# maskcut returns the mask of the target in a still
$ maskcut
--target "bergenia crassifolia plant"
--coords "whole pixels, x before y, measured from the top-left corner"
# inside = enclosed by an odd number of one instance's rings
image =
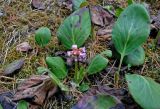
[[[146,41],[149,35],[150,31],[150,18],[148,12],[142,4],[133,4],[129,6],[121,13],[121,14],[118,19],[113,28],[112,39],[112,40],[117,51],[121,56],[120,61],[118,72],[115,73],[115,84],[118,85],[119,74],[122,63],[123,62],[127,64],[138,65],[139,65],[143,64],[145,55],[144,49],[142,48],[142,44]],[[159,100],[160,102],[160,93],[159,95],[160,88],[160,84],[156,83],[153,79],[135,74],[126,74],[125,76],[129,89],[130,92],[134,99],[142,108],[147,109],[155,109],[160,107]]]
[[[148,12],[143,5],[139,4],[131,4],[133,5],[129,5],[121,14],[117,20],[113,28],[112,35],[112,40],[117,51],[120,55],[120,62],[118,70],[115,74],[115,82],[118,86],[119,74],[121,67],[123,61],[125,56],[129,55],[131,53],[135,54],[134,53],[133,51],[135,50],[144,43],[147,39],[149,35],[150,31],[150,18]],[[143,50],[142,48],[141,50]],[[140,51],[139,53],[141,53]],[[138,54],[137,52],[136,54]]]
[[[118,19],[113,28],[112,36],[112,40],[116,49],[120,56],[120,62],[118,70],[115,74],[115,84],[118,85],[119,74],[121,67],[122,63],[130,64],[133,66],[140,65],[144,63],[145,55],[144,48],[143,50],[142,44],[146,41],[150,31],[150,18],[148,12],[143,5],[134,3],[127,7],[121,14]],[[107,67],[108,61],[107,57],[113,56],[111,51],[107,50],[93,57],[87,66],[78,66],[77,63],[86,61],[87,57],[87,52],[85,48],[86,47],[82,47],[89,36],[91,31],[91,21],[88,7],[87,9],[86,7],[77,10],[72,14],[63,22],[57,32],[58,38],[67,49],[68,50],[67,55],[68,58],[72,58],[72,60],[75,64],[75,71],[74,82],[79,85],[83,80],[85,75],[91,75],[99,72]],[[153,79],[135,74],[126,74],[125,76],[130,92],[134,99],[142,108],[147,109],[158,109],[160,106],[160,84],[156,83]],[[42,67],[38,69],[40,73],[48,72],[54,83],[55,83],[64,91],[69,91],[67,87],[61,82],[65,78],[66,78],[69,72],[62,57],[47,57],[46,60],[47,68]],[[47,32],[40,32],[38,39],[36,38],[37,43],[41,46],[45,46],[49,42],[50,38],[50,32],[47,36],[45,41],[42,40]],[[105,99],[105,96],[98,96],[100,101],[106,99],[105,104],[107,104],[109,100],[112,100],[108,106],[115,104],[115,100],[111,99],[108,95]],[[97,104],[100,108],[102,105]],[[41,30],[46,30],[49,32],[46,28]],[[77,5],[79,8],[80,6],[78,3]],[[98,103],[102,104],[99,101]],[[92,97],[91,100],[92,102]]]

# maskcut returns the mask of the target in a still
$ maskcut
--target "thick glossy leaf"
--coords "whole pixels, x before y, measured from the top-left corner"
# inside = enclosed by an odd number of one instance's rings
[[[118,103],[120,101],[116,101],[118,100],[114,97],[110,95],[100,94],[99,95],[91,96],[87,97],[89,98],[81,99],[84,100],[72,108],[73,109],[111,109],[115,107]]]
[[[0,103],[0,109],[3,109],[2,105]]]
[[[72,45],[74,44],[78,45],[78,47],[82,46],[86,40],[89,36],[91,31],[91,21],[89,11],[89,9],[84,7],[85,8],[82,8],[76,11],[67,18],[65,20],[61,25],[58,30],[57,36],[58,34],[58,39],[62,42],[67,49],[71,49]]]
[[[121,13],[122,13],[124,9],[122,8],[117,8],[115,13],[116,17],[119,17]]]
[[[28,109],[28,105],[29,106],[27,102],[23,100],[22,100],[18,102],[17,109]]]
[[[142,64],[144,63],[145,59],[145,54],[144,50],[141,46],[139,47],[135,50],[130,53],[126,56],[125,55],[124,62],[125,64],[129,64],[133,66],[143,65]]]
[[[68,86],[66,86],[54,75],[51,71],[47,71],[49,72],[49,75],[54,83],[55,83],[60,87],[62,91],[68,91],[70,90],[66,87]]]
[[[134,0],[128,0],[128,5],[130,5],[134,3]]]
[[[90,75],[97,73],[104,69],[107,65],[108,63],[108,59],[105,58],[101,55],[96,55],[91,61],[87,70],[87,73]]]
[[[61,89],[63,91],[68,91],[68,89],[56,76],[52,73],[54,72],[52,72],[48,69],[44,67],[38,67],[37,69],[39,74],[44,74],[42,73],[47,72],[54,83],[54,84],[58,85]]]
[[[146,77],[141,76],[136,74],[132,74],[132,75],[127,74],[126,77],[126,79],[128,84],[129,90],[131,94],[135,100],[142,108],[147,109],[159,109],[160,107],[160,84],[156,83],[153,79]]]
[[[112,57],[112,51],[110,50],[106,50],[100,53],[102,54],[100,55],[108,57]]]
[[[35,34],[35,40],[38,45],[42,47],[43,47],[48,44],[51,39],[51,33],[50,29],[49,29],[46,27],[42,27],[38,29]]]
[[[85,0],[72,0],[73,6],[74,11],[75,10],[79,9],[82,3],[87,1]]]
[[[48,66],[55,76],[59,78],[60,79],[62,79],[66,77],[67,75],[67,70],[64,62],[62,58],[60,57],[47,57],[46,60],[46,62]]]
[[[87,91],[90,87],[89,88],[89,83],[83,83],[79,86],[79,90],[82,92],[83,92]]]
[[[149,36],[150,28],[150,18],[148,13],[144,6],[140,4],[133,4],[129,6],[122,12],[122,13],[119,17],[113,28],[112,35],[112,39],[116,49],[122,56],[124,56],[128,54],[139,46],[146,41],[147,37]]]
[[[79,71],[75,72],[74,79],[74,81],[76,84],[80,84],[83,79],[84,78],[86,73],[84,68],[82,66]]]

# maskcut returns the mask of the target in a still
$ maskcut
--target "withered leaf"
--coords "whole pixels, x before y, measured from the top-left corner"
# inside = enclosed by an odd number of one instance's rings
[[[45,9],[45,5],[41,2],[43,1],[37,0],[32,0],[31,5],[33,9],[44,10]]]
[[[8,92],[1,93],[0,96],[0,104],[2,105],[3,109],[16,109],[16,103],[11,100],[13,97],[13,92],[11,91],[6,91]]]
[[[99,108],[108,109],[109,106],[110,108],[111,109],[125,109],[124,105],[121,102],[119,98],[121,98],[122,95],[118,92],[120,92],[119,88],[118,90],[110,88],[106,86],[100,86],[96,88],[92,88],[86,93],[84,95],[80,100],[72,109],[97,109]],[[109,105],[106,105],[109,99],[110,103],[110,107]],[[101,102],[103,101],[104,103]]]
[[[10,75],[14,73],[18,73],[18,70],[20,70],[24,64],[25,59],[21,58],[23,59],[16,60],[9,64],[4,70],[4,75]]]
[[[91,12],[91,14],[92,22],[97,25],[102,26],[108,25],[111,21],[112,21],[113,17],[109,12],[105,10],[100,6],[91,6],[91,10],[90,8]]]
[[[160,10],[157,15],[158,16],[152,16],[152,23],[156,28],[160,30]]]
[[[54,95],[54,94],[57,90],[57,86],[53,84],[53,83],[48,75],[34,75],[29,78],[25,80],[21,83],[19,85],[15,94],[13,98],[13,101],[26,100],[31,103],[33,103],[39,105],[43,105],[44,101]]]

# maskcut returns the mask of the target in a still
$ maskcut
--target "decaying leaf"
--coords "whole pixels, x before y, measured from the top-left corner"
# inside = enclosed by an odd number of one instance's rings
[[[117,89],[113,89],[105,86],[100,86],[96,88],[92,88],[86,93],[84,95],[80,101],[71,109],[125,109],[124,105],[121,103],[120,99],[123,95],[120,94],[120,89],[116,90]],[[116,95],[117,97],[117,98],[115,97]],[[111,108],[108,108],[109,107]]]
[[[45,9],[45,5],[41,2],[43,1],[37,0],[32,0],[31,3],[31,5],[33,9],[44,10]]]
[[[53,83],[48,75],[35,75],[33,76],[32,76],[28,79],[24,80],[21,84],[20,83],[15,94],[13,98],[13,101],[26,100],[31,103],[39,105],[42,105],[46,99],[50,98],[56,91],[57,90],[57,86],[53,84]]]
[[[29,44],[28,42],[24,42],[16,46],[16,50],[22,52],[29,52],[27,51],[32,50],[32,48]]]
[[[152,16],[152,24],[158,29],[160,29],[160,11],[159,11],[157,16]]]
[[[13,97],[13,92],[9,91],[8,92],[4,92],[0,94],[0,104],[2,105],[3,109],[16,109],[16,103],[11,100]]]
[[[58,0],[57,3],[58,1],[58,5],[62,7],[63,6],[68,9],[72,11],[73,3],[72,5],[72,0]]]
[[[97,25],[102,26],[108,25],[111,21],[112,21],[113,17],[110,13],[105,10],[100,6],[92,6],[90,10],[91,10],[91,14],[92,22]]]
[[[10,64],[4,69],[4,75],[10,75],[14,73],[15,73],[19,72],[17,71],[21,69],[24,63],[25,59],[21,58],[23,59],[16,60],[14,61]]]
[[[112,30],[107,28],[101,28],[97,31],[97,35],[96,33],[98,39],[103,41],[107,40],[111,40],[111,38]]]

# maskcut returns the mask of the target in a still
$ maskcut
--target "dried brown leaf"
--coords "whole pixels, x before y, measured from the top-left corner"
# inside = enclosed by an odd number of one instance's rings
[[[53,83],[48,75],[34,75],[29,78],[25,80],[20,84],[19,85],[17,90],[15,94],[13,99],[14,101],[18,101],[24,99],[22,100],[27,100],[31,103],[33,103],[39,105],[43,105],[44,101],[54,95],[54,94],[57,90],[57,86],[53,84]]]
[[[91,14],[92,22],[97,25],[102,26],[108,25],[111,21],[112,21],[113,17],[109,12],[105,10],[100,6],[91,6],[90,11],[91,9]]]

